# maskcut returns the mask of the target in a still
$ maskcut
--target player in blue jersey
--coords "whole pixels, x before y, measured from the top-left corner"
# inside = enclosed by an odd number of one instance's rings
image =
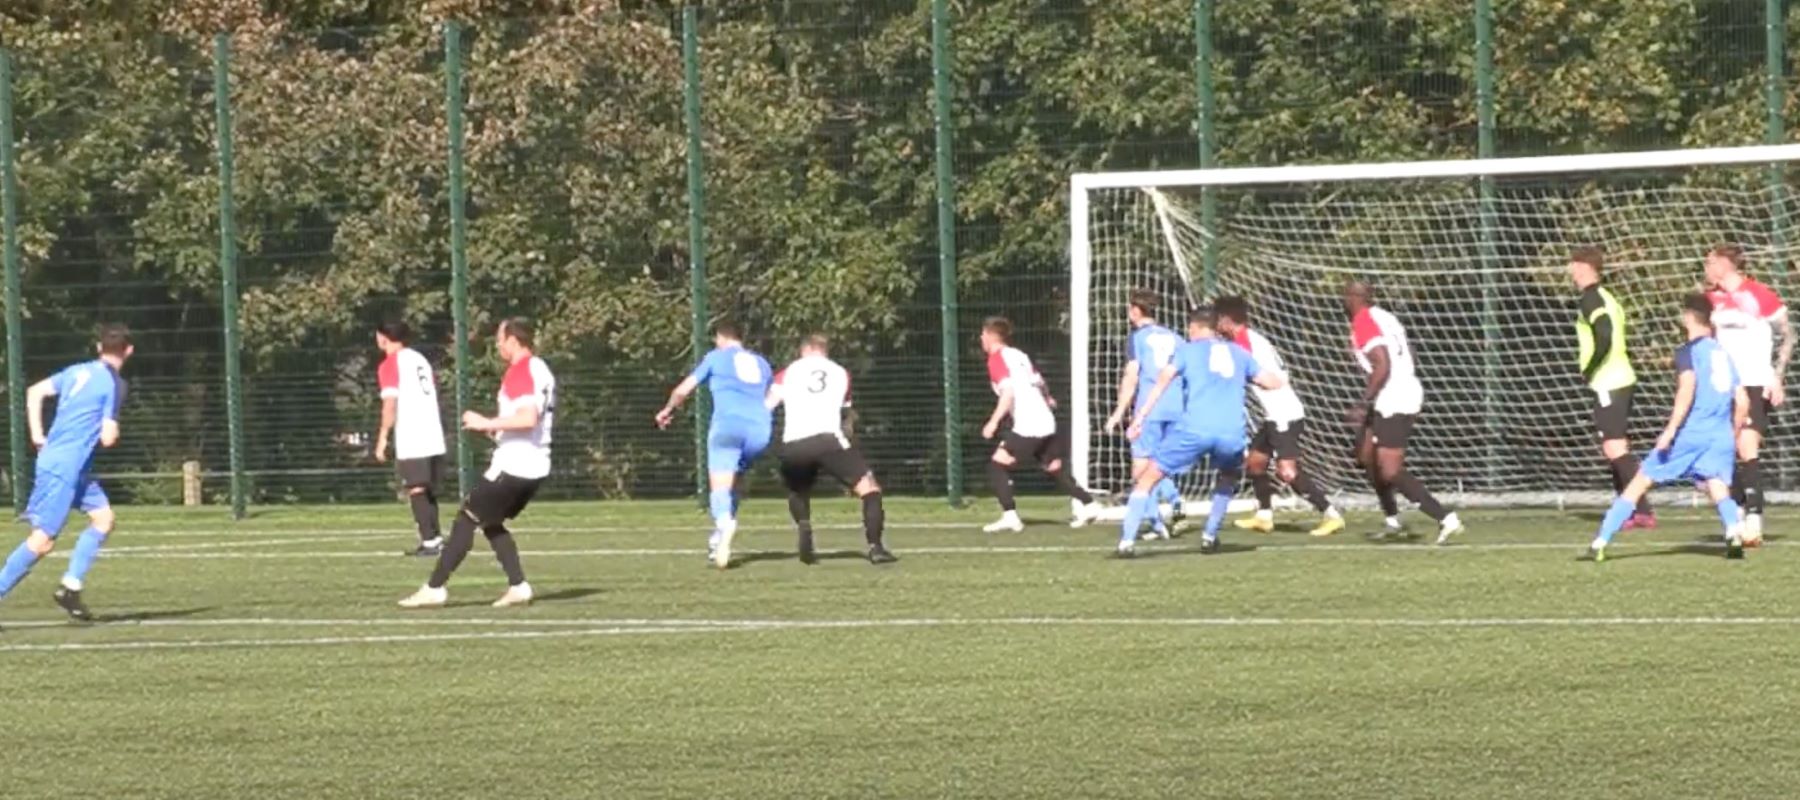
[[[1641,460],[1639,470],[1609,508],[1586,556],[1594,561],[1604,561],[1610,541],[1636,511],[1638,502],[1654,485],[1687,480],[1702,482],[1722,521],[1729,559],[1742,558],[1745,550],[1738,503],[1730,496],[1736,460],[1736,434],[1748,421],[1751,409],[1746,391],[1724,349],[1713,336],[1713,303],[1706,295],[1695,293],[1684,299],[1682,321],[1689,340],[1675,351],[1676,393],[1670,418],[1652,451]]]
[[[672,392],[666,405],[655,415],[658,426],[666,429],[678,408],[700,384],[705,384],[712,396],[713,408],[708,436],[709,508],[716,524],[709,542],[709,560],[720,569],[729,567],[732,540],[736,532],[737,478],[769,446],[773,415],[764,401],[773,376],[767,359],[743,346],[741,329],[732,322],[721,322],[715,326],[715,347]]]
[[[81,534],[70,557],[69,566],[52,598],[77,622],[93,618],[81,597],[84,581],[116,520],[108,498],[91,474],[96,449],[113,447],[120,435],[118,416],[127,390],[118,372],[134,351],[125,325],[107,324],[100,327],[97,359],[73,365],[29,387],[26,402],[31,441],[38,450],[34,483],[24,518],[31,527],[28,538],[9,555],[0,569],[0,599],[9,594],[40,559],[51,552],[70,512],[78,507],[89,519],[89,527]],[[43,421],[43,401],[53,396],[58,398],[55,418],[46,436]]]
[[[1241,347],[1216,335],[1216,315],[1210,307],[1190,313],[1187,341],[1162,370],[1144,405],[1149,411],[1137,414],[1128,433],[1134,439],[1141,436],[1160,399],[1179,378],[1184,412],[1153,453],[1148,466],[1138,478],[1132,492],[1117,548],[1119,557],[1134,556],[1137,532],[1144,519],[1155,510],[1151,490],[1166,475],[1180,475],[1206,461],[1218,473],[1200,548],[1203,554],[1219,552],[1218,531],[1240,476],[1246,445],[1245,389],[1248,382],[1269,390],[1285,385],[1279,373],[1261,370],[1253,356]]]
[[[1129,414],[1144,414],[1145,404],[1163,368],[1169,364],[1182,341],[1176,333],[1154,320],[1160,297],[1150,289],[1138,289],[1131,292],[1128,302],[1127,318],[1133,329],[1126,341],[1127,358],[1119,385],[1116,406],[1107,422],[1107,430],[1116,431],[1122,428]],[[1166,393],[1144,418],[1143,432],[1131,440],[1132,476],[1133,482],[1149,467],[1152,455],[1181,416],[1182,402],[1179,393]],[[1159,512],[1150,516],[1152,531],[1146,538],[1163,538],[1173,533],[1160,514],[1160,504],[1168,503],[1176,520],[1181,516],[1181,496],[1172,479],[1166,476],[1153,487],[1151,498]]]

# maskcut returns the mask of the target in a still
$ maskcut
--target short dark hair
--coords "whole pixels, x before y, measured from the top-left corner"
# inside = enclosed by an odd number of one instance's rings
[[[734,321],[727,319],[715,322],[713,328],[714,336],[721,336],[742,341],[743,337],[743,331],[740,325]]]
[[[1004,342],[1010,342],[1013,330],[1012,324],[1007,318],[1000,316],[990,316],[984,320],[982,327],[983,332],[990,332],[996,335]]]
[[[1188,316],[1188,324],[1198,324],[1204,327],[1215,328],[1218,315],[1213,306],[1201,306],[1191,311]]]
[[[387,320],[377,326],[376,331],[389,340],[402,344],[408,343],[411,339],[411,329],[403,320]]]
[[[1213,310],[1218,317],[1226,318],[1239,325],[1247,325],[1249,320],[1250,306],[1246,298],[1234,295],[1226,295],[1216,299],[1213,304]]]
[[[1160,298],[1154,291],[1144,288],[1138,288],[1130,292],[1128,302],[1130,307],[1134,307],[1147,316],[1154,316],[1160,304]]]
[[[1685,296],[1682,303],[1684,313],[1694,314],[1700,321],[1710,326],[1713,306],[1706,294],[1699,292],[1693,292]]]
[[[99,353],[106,355],[123,356],[132,346],[131,336],[128,327],[121,323],[103,323],[98,327],[97,338]]]
[[[522,317],[508,317],[501,322],[500,333],[502,337],[511,336],[527,349],[535,348],[535,326],[529,319]]]
[[[824,334],[818,333],[813,333],[804,337],[801,341],[800,345],[803,349],[809,347],[828,352],[829,351],[830,341]]]
[[[1709,249],[1707,255],[1720,257],[1728,260],[1734,269],[1741,269],[1745,259],[1745,250],[1741,245],[1733,243],[1718,243]]]
[[[1588,245],[1575,248],[1570,254],[1570,261],[1589,265],[1597,272],[1603,268],[1605,257],[1605,253],[1602,247],[1594,245]]]

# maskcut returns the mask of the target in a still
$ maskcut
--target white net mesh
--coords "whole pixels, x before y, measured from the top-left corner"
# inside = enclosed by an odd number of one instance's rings
[[[1353,277],[1371,281],[1379,301],[1407,326],[1426,393],[1426,406],[1409,448],[1409,462],[1435,492],[1455,502],[1550,503],[1599,501],[1611,492],[1591,424],[1592,398],[1578,374],[1573,326],[1577,297],[1565,270],[1573,246],[1599,244],[1608,252],[1604,280],[1628,311],[1630,352],[1640,377],[1632,422],[1634,451],[1646,448],[1667,417],[1672,391],[1670,356],[1681,340],[1677,319],[1681,296],[1701,287],[1701,257],[1714,242],[1740,242],[1750,253],[1749,271],[1787,297],[1797,232],[1792,187],[1772,189],[1763,168],[1712,167],[1652,174],[1501,179],[1494,188],[1487,231],[1476,181],[1468,178],[1325,185],[1218,189],[1218,293],[1243,295],[1252,303],[1252,323],[1282,351],[1309,418],[1304,444],[1309,470],[1342,499],[1361,500],[1367,488],[1350,458],[1353,431],[1342,423],[1344,410],[1359,397],[1365,381],[1351,357],[1341,289]],[[1125,356],[1127,294],[1134,288],[1151,288],[1165,297],[1164,322],[1178,329],[1187,309],[1201,300],[1205,236],[1198,188],[1099,188],[1088,192],[1087,230],[1091,256],[1087,293],[1090,434],[1085,437],[1089,485],[1117,491],[1129,482],[1129,452],[1123,436],[1103,431]],[[1762,457],[1772,499],[1800,479],[1788,465],[1800,428],[1777,417]],[[1210,476],[1192,475],[1182,485],[1189,497],[1203,494]]]

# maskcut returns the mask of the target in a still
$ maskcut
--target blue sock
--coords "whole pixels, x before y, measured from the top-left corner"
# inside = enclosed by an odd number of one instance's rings
[[[1216,491],[1211,498],[1211,505],[1205,525],[1203,535],[1206,540],[1216,540],[1223,520],[1234,494],[1232,491]]]
[[[1141,490],[1134,490],[1129,497],[1126,514],[1122,526],[1120,540],[1120,544],[1129,544],[1135,542],[1138,531],[1144,519],[1152,509],[1154,501],[1149,494]]]
[[[1623,526],[1635,511],[1636,507],[1634,503],[1621,497],[1616,497],[1603,519],[1597,538],[1603,544],[1610,544],[1613,537]]]
[[[80,536],[71,554],[69,565],[64,577],[65,582],[72,582],[77,586],[81,586],[91,568],[107,538],[107,534],[89,526]]]
[[[709,509],[716,523],[723,523],[734,519],[733,506],[733,492],[728,489],[711,491],[709,495]]]
[[[23,541],[8,557],[0,569],[0,598],[4,597],[24,579],[38,560],[38,556],[30,551]]]
[[[1726,536],[1729,537],[1731,530],[1740,522],[1740,506],[1734,499],[1727,497],[1718,503],[1716,507],[1719,516],[1724,526]]]
[[[1155,495],[1160,502],[1167,502],[1175,512],[1179,513],[1182,503],[1182,497],[1173,480],[1165,476],[1155,487]]]

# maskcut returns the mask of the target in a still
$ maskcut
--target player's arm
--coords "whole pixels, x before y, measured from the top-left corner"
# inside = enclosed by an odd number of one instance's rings
[[[1115,408],[1107,422],[1107,430],[1116,430],[1127,419],[1132,401],[1135,396],[1139,375],[1139,368],[1136,359],[1131,359],[1126,362],[1118,388]]]
[[[1173,383],[1174,379],[1180,375],[1180,367],[1177,361],[1172,361],[1158,373],[1157,381],[1147,396],[1139,412],[1133,420],[1127,433],[1128,438],[1135,439],[1141,433],[1145,415],[1152,409]]]
[[[1250,379],[1253,384],[1265,390],[1273,390],[1283,388],[1286,384],[1285,378],[1279,371],[1270,369],[1263,369]]]
[[[1663,432],[1658,438],[1655,445],[1655,450],[1666,451],[1671,447],[1692,406],[1696,389],[1696,376],[1692,367],[1684,364],[1677,374],[1677,386],[1670,417]],[[1739,405],[1747,412],[1747,403]],[[1721,352],[1713,357],[1717,358],[1724,357]],[[1739,395],[1743,394],[1740,388]]]
[[[54,377],[37,382],[28,388],[26,400],[27,413],[30,437],[34,446],[41,447],[47,442],[43,422],[43,401],[47,398],[59,394]]]
[[[664,407],[656,414],[655,419],[659,428],[666,428],[672,421],[674,414],[696,389],[701,380],[695,375],[690,375],[681,382],[672,390]]]
[[[1733,420],[1733,428],[1734,434],[1743,430],[1749,424],[1749,398],[1746,388],[1740,385],[1735,388],[1734,393]]]
[[[766,409],[772,412],[782,404],[784,399],[782,389],[785,372],[778,374],[770,383],[765,393],[764,404]]]
[[[1597,307],[1591,312],[1584,307],[1583,312],[1587,317],[1592,332],[1593,347],[1588,359],[1580,368],[1585,379],[1591,382],[1611,350],[1614,330],[1614,321],[1604,305],[1600,303],[1597,298],[1593,301]]]
[[[1769,318],[1770,325],[1778,338],[1778,348],[1774,368],[1775,378],[1771,386],[1765,388],[1765,395],[1772,405],[1779,406],[1785,401],[1785,373],[1794,351],[1796,342],[1796,333],[1786,307],[1782,305]]]
[[[998,431],[999,424],[1012,411],[1014,404],[1014,392],[1009,378],[1001,383],[995,406],[989,418],[983,427],[982,434],[984,439],[992,439]]]
[[[1391,364],[1386,346],[1378,345],[1368,350],[1366,355],[1370,368],[1364,392],[1357,405],[1350,410],[1347,416],[1352,425],[1361,425],[1374,406],[1376,400],[1388,381],[1391,373]]]
[[[540,410],[535,399],[531,402],[521,403],[512,414],[505,417],[486,418],[472,412],[465,416],[465,428],[471,431],[493,433],[527,430],[532,430],[537,426],[540,414]]]
[[[386,462],[389,437],[394,427],[397,414],[397,398],[391,397],[383,397],[378,431],[374,453],[374,457],[377,462]]]

